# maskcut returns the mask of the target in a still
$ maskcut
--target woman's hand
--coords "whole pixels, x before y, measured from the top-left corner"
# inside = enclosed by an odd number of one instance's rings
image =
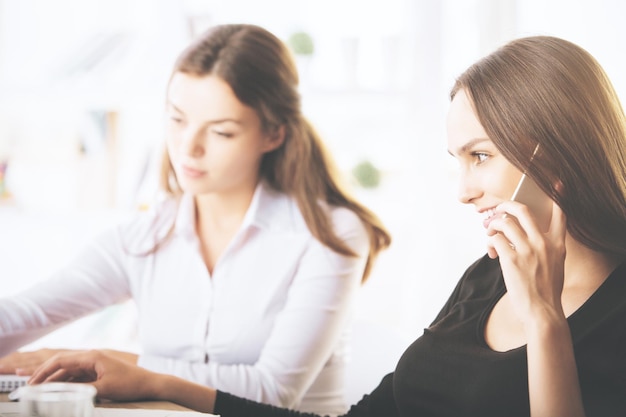
[[[152,372],[138,366],[119,359],[103,351],[92,350],[92,351],[60,353],[47,361],[35,371],[30,379],[28,384],[36,384],[55,381],[67,381],[89,383],[97,389],[97,398],[118,401],[159,400],[170,401],[195,410],[206,413],[213,413],[216,395],[214,389],[173,376]]]
[[[102,351],[93,350],[91,351],[71,351],[59,353],[46,361],[33,373],[29,381],[30,384],[36,384],[55,381],[65,381],[91,383],[97,390],[98,398],[120,401],[129,401],[145,399],[152,399],[154,395],[151,390],[151,382],[157,381],[157,375],[124,360],[119,359]]]
[[[60,349],[41,349],[36,351],[24,352],[14,352],[1,358],[0,359],[0,374],[7,374],[30,375],[42,364],[47,360],[59,353],[68,352],[70,350]]]
[[[501,213],[507,213],[506,217],[501,216],[491,222],[487,231],[489,236],[488,249],[491,258],[495,253],[499,258],[506,286],[520,319],[526,324],[545,313],[563,315],[561,300],[561,294],[563,290],[564,276],[566,221],[564,214],[557,204],[553,203],[552,217],[549,230],[545,233],[541,232],[526,206],[513,201],[508,201],[499,205],[497,211]]]
[[[488,228],[490,251],[496,251],[499,258],[505,283],[513,308],[525,327],[528,383],[531,416],[584,416],[584,410],[571,334],[562,303],[564,284],[566,245],[566,218],[559,206],[553,202],[552,218],[548,232],[541,233],[527,207],[519,203],[509,201],[499,205],[497,210],[512,214],[504,218],[493,219]]]
[[[58,354],[65,353],[77,353],[82,351],[77,350],[61,349],[38,349],[40,350],[25,352],[14,352],[0,359],[0,374],[32,375],[34,371],[38,368],[45,362]],[[127,352],[112,350],[104,350],[109,355],[129,363],[136,364],[138,359],[138,355]]]

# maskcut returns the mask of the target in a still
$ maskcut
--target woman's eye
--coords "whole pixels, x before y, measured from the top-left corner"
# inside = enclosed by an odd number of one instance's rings
[[[218,130],[211,130],[212,133],[225,138],[230,138],[234,136],[234,134],[229,132]]]
[[[170,116],[169,118],[171,122],[175,123],[176,124],[180,124],[184,121],[183,120],[181,117],[175,116]]]
[[[485,162],[489,159],[489,155],[487,153],[479,152],[475,152],[471,155],[476,159],[477,164],[481,164]]]

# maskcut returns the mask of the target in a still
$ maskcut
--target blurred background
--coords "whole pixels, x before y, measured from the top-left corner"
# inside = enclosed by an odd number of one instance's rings
[[[270,30],[291,46],[300,71],[304,112],[320,131],[357,196],[382,218],[394,236],[393,247],[381,255],[370,279],[361,289],[356,312],[359,319],[376,323],[408,341],[421,333],[434,317],[466,267],[485,252],[485,236],[480,216],[456,201],[456,162],[447,154],[444,123],[449,90],[458,74],[474,61],[510,39],[525,35],[544,34],[564,37],[588,49],[606,69],[623,100],[626,96],[626,26],[621,22],[626,13],[626,3],[619,0],[67,0],[0,0],[0,296],[13,294],[51,275],[74,256],[84,243],[129,212],[149,205],[156,186],[156,156],[162,140],[162,115],[166,83],[176,56],[196,35],[212,25],[224,23],[256,23]],[[32,345],[51,346],[128,348],[133,346],[132,306],[126,303],[77,322]]]

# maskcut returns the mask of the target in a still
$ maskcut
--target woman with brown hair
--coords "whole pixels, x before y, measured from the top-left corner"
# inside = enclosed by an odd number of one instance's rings
[[[152,371],[170,374],[266,403],[325,413],[343,413],[343,376],[346,333],[353,298],[362,281],[367,278],[376,255],[390,244],[390,236],[377,217],[342,190],[338,176],[320,138],[301,112],[297,71],[288,49],[276,36],[259,27],[251,25],[223,25],[210,29],[183,52],[176,63],[166,93],[166,147],[161,180],[167,198],[150,213],[142,213],[96,240],[75,262],[52,278],[17,296],[0,300],[0,356],[0,373],[28,374],[58,350],[12,351],[67,322],[130,297],[137,303],[141,354],[107,351],[110,355]]]
[[[458,79],[452,90],[447,122],[449,151],[460,164],[460,201],[472,205],[484,216],[488,253],[469,267],[435,320],[401,357],[394,372],[385,377],[377,388],[349,410],[347,416],[455,416],[612,417],[626,415],[626,165],[626,117],[609,79],[594,58],[581,47],[556,37],[539,36],[516,39],[471,66]],[[94,382],[100,397],[115,399],[155,398],[171,400],[195,409],[227,417],[312,416],[248,401],[225,392],[127,365],[95,350],[76,358],[61,355],[49,361],[34,374],[31,383],[72,378]],[[539,218],[545,215],[533,208],[541,206],[548,216],[547,230],[540,226]],[[120,381],[121,372],[129,379]]]

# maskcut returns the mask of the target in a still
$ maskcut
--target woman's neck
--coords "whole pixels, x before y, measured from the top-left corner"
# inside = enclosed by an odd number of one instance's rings
[[[575,240],[569,233],[566,238],[566,256],[564,268],[564,273],[563,304],[567,315],[569,315],[567,310],[574,310],[594,293],[602,284],[610,274],[619,264],[619,260],[606,254],[594,250]]]
[[[224,231],[239,227],[250,205],[255,192],[256,186],[255,186],[224,193],[214,193],[198,195],[195,197],[196,213],[196,223],[199,229],[209,228],[213,230],[219,230]]]

